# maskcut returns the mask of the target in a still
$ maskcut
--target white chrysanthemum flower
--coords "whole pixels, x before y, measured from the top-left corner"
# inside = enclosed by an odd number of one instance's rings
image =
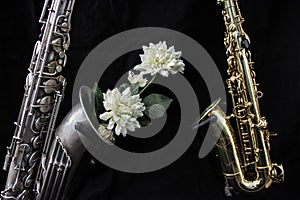
[[[100,124],[98,128],[98,133],[102,138],[112,142],[114,141],[113,131],[106,128],[108,127],[105,126]]]
[[[131,84],[139,84],[139,87],[144,87],[147,83],[147,79],[143,78],[143,75],[141,74],[136,75],[131,71],[129,71],[128,79]]]
[[[158,73],[165,77],[168,77],[169,73],[174,74],[178,73],[179,72],[183,73],[185,64],[183,62],[180,58],[181,56],[181,52],[175,52],[174,46],[167,48],[166,42],[164,41],[165,42],[160,42],[157,44],[150,43],[149,47],[145,46],[143,46],[143,48],[144,54],[140,55],[140,56],[142,63],[134,67],[135,70],[141,71],[141,74],[151,74],[152,76]]]
[[[103,102],[104,108],[108,111],[100,115],[100,119],[105,120],[109,120],[108,124],[107,129],[112,130],[115,126],[115,131],[116,135],[120,135],[121,132],[125,137],[128,130],[133,131],[137,128],[140,128],[140,125],[136,118],[143,116],[143,112],[145,109],[144,104],[142,103],[139,95],[132,95],[131,92],[130,87],[128,87],[121,93],[118,88],[112,90],[108,90],[107,93],[104,93],[103,96],[104,101]]]

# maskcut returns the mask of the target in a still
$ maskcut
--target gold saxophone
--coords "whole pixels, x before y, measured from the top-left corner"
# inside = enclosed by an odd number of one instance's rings
[[[226,29],[224,41],[226,51],[228,66],[227,74],[231,77],[226,80],[228,87],[228,91],[231,96],[233,108],[232,114],[228,116],[222,111],[218,105],[220,98],[211,104],[200,116],[199,121],[205,122],[209,119],[214,119],[212,126],[221,130],[221,136],[218,140],[217,145],[217,150],[226,184],[225,192],[230,197],[232,191],[237,192],[248,192],[253,193],[269,187],[272,182],[282,182],[284,179],[284,173],[282,165],[272,163],[269,154],[270,148],[269,137],[272,135],[267,128],[267,121],[261,114],[258,99],[262,97],[263,93],[257,89],[258,85],[255,80],[255,74],[251,58],[251,54],[248,48],[250,42],[249,38],[242,28],[243,19],[238,6],[238,0],[218,0],[218,4],[222,6],[222,13]],[[235,123],[232,127],[230,122]]]

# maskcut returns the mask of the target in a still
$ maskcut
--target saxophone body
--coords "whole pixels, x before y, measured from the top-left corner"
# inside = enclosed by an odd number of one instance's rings
[[[54,128],[60,105],[63,99],[66,84],[66,80],[62,73],[66,64],[67,59],[66,52],[70,44],[70,39],[69,35],[71,15],[73,10],[74,0],[46,0],[44,4],[40,20],[42,27],[40,38],[35,45],[26,80],[25,91],[18,119],[15,123],[16,127],[11,144],[7,149],[7,153],[3,169],[8,172],[5,188],[1,193],[1,199],[5,200],[8,199],[36,199],[41,189],[44,179],[40,178],[44,176],[45,163],[47,162],[47,156],[55,139],[54,134]],[[62,173],[71,165],[71,160],[62,147],[60,155],[57,155]]]
[[[218,4],[222,5],[222,13],[226,28],[224,41],[226,52],[228,67],[227,73],[229,77],[226,81],[232,102],[232,113],[228,116],[218,107],[219,99],[212,103],[200,116],[199,121],[204,121],[209,119],[214,121],[212,125],[220,134],[216,147],[226,185],[225,192],[227,196],[231,196],[233,192],[239,192],[254,193],[270,186],[272,182],[282,182],[284,178],[283,166],[271,162],[270,155],[270,146],[269,137],[272,136],[267,127],[267,121],[261,114],[258,100],[262,97],[263,93],[258,90],[258,85],[255,80],[255,74],[251,57],[251,53],[248,48],[250,43],[249,38],[242,28],[243,19],[238,6],[238,0],[218,0]]]

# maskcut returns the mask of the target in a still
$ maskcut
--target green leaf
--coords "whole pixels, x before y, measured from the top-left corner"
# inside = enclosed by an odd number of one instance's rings
[[[151,94],[144,98],[143,102],[146,108],[144,112],[148,116],[152,119],[156,119],[162,117],[170,105],[173,100],[163,95],[159,94]]]
[[[162,105],[158,104],[154,104],[154,105],[149,106],[151,107],[147,107],[145,111],[144,111],[146,115],[150,117],[152,119],[156,119],[160,118],[164,115],[166,111],[164,107]]]
[[[134,84],[133,84],[130,86],[132,95],[134,95],[138,94],[139,90],[139,85],[140,84],[136,83]]]
[[[130,86],[126,83],[123,84],[119,86],[119,91],[122,93],[125,89],[129,87]]]
[[[167,110],[173,100],[163,95],[159,94],[151,94],[147,96],[146,96],[143,101],[145,106],[148,107],[155,104],[159,104],[161,105]]]
[[[143,116],[136,119],[138,120],[138,121],[142,127],[147,126],[152,124],[151,121],[151,119],[146,115]]]
[[[105,109],[103,105],[103,94],[98,86],[98,83],[95,83],[92,92],[93,90],[93,92],[95,96],[95,104],[97,105],[95,105],[97,117],[102,113],[105,112]]]

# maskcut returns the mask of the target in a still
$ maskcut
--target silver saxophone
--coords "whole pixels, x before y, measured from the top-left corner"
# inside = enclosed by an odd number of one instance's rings
[[[44,189],[47,181],[46,170],[51,166],[55,166],[59,172],[57,176],[64,175],[68,170],[71,165],[71,160],[66,151],[62,146],[60,142],[54,135],[56,120],[63,97],[66,84],[66,80],[62,73],[66,64],[67,59],[66,52],[68,50],[70,43],[69,33],[71,26],[70,22],[74,4],[74,0],[46,0],[44,4],[40,20],[42,27],[40,39],[36,42],[29,68],[29,72],[26,79],[25,91],[15,130],[11,144],[7,149],[7,153],[3,169],[8,172],[5,188],[1,193],[1,200],[7,200],[18,199],[22,200],[29,199],[40,199],[41,194]],[[48,156],[52,146],[56,149],[57,153],[51,156]],[[58,187],[55,192],[55,197],[61,194]],[[47,199],[54,199],[54,197]]]
[[[4,170],[8,170],[8,174],[5,188],[1,193],[1,200],[53,200],[70,199],[69,190],[73,179],[76,178],[75,173],[81,160],[86,150],[78,134],[82,134],[93,131],[97,135],[97,122],[95,107],[95,97],[93,91],[89,88],[84,86],[80,89],[79,94],[80,102],[74,106],[71,110],[65,117],[59,126],[55,130],[55,124],[59,109],[60,104],[63,99],[66,84],[66,80],[61,74],[66,64],[67,59],[66,52],[69,46],[70,42],[69,32],[71,27],[71,17],[75,0],[46,0],[44,4],[40,21],[43,24],[42,29],[42,38],[36,43],[29,69],[29,73],[26,80],[24,97],[18,119],[16,123],[16,129],[10,147],[8,147],[4,165]],[[114,137],[98,136],[111,146],[114,141]]]
[[[208,122],[215,122],[211,125],[216,129],[221,131],[220,137],[216,145],[226,186],[225,190],[226,196],[232,196],[232,192],[238,192],[255,193],[269,187],[272,182],[279,183],[284,180],[284,171],[282,165],[272,163],[270,156],[270,136],[274,135],[268,130],[266,118],[261,115],[259,101],[263,94],[258,88],[258,84],[255,79],[256,76],[249,48],[250,41],[248,36],[244,31],[242,25],[244,21],[241,15],[237,0],[218,0],[218,4],[222,5],[222,13],[226,29],[224,41],[226,52],[228,67],[227,72],[229,77],[226,81],[231,99],[233,109],[231,114],[227,116],[218,105],[220,98],[212,103],[201,115],[199,119],[200,123],[196,126],[200,126]]]

